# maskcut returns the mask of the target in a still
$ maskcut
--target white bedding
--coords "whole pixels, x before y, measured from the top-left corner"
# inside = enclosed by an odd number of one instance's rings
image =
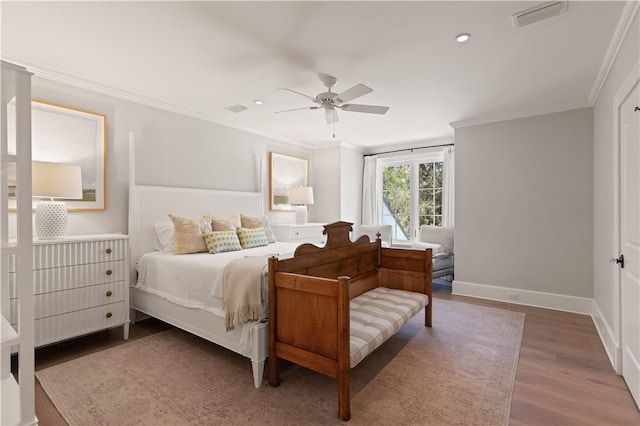
[[[232,260],[252,256],[278,255],[280,259],[291,257],[299,243],[278,242],[265,246],[231,252],[213,254],[205,253],[182,255],[175,255],[171,252],[165,251],[157,251],[144,254],[137,263],[138,279],[136,284],[137,288],[159,296],[184,307],[204,309],[224,318],[223,303],[223,291],[222,278],[225,266]]]

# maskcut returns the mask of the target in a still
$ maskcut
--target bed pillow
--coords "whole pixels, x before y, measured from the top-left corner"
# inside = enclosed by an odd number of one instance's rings
[[[265,216],[261,218],[256,218],[240,214],[240,218],[241,226],[244,228],[254,229],[259,228],[263,228],[265,233],[267,237],[268,243],[273,243],[277,242],[275,235],[270,225],[269,217]]]
[[[235,230],[229,230],[225,231],[210,231],[204,233],[204,239],[209,252],[211,254],[234,251],[242,250],[242,247],[238,238],[238,236]]]
[[[185,254],[207,252],[207,247],[202,233],[202,229],[207,229],[207,225],[202,221],[190,219],[169,214],[174,226],[174,254]]]
[[[159,251],[174,251],[174,225],[171,223],[155,223],[155,235],[154,248]]]
[[[203,218],[211,223],[213,231],[234,231],[241,226],[238,216],[231,216],[228,218],[222,218],[216,217],[209,215],[204,215]]]
[[[237,229],[237,234],[241,245],[243,249],[251,248],[256,247],[265,246],[269,245],[266,234],[263,228],[247,228],[241,227]]]

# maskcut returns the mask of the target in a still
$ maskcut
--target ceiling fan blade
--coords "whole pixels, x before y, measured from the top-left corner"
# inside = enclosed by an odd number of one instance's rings
[[[313,106],[309,107],[306,107],[291,109],[279,111],[275,111],[274,113],[279,113],[295,111],[302,110],[314,110],[320,108],[319,106]]]
[[[327,124],[330,124],[338,122],[339,120],[337,112],[335,109],[325,109],[325,116]]]
[[[380,114],[385,114],[389,109],[389,107],[385,106],[364,105],[360,104],[345,104],[339,107],[344,111],[361,112],[365,113]]]
[[[356,98],[364,95],[373,91],[374,90],[365,85],[360,83],[341,93],[337,95],[334,99],[335,103],[342,104]]]
[[[316,101],[316,97],[313,97],[296,91],[291,89],[283,88],[279,88],[276,90],[282,90],[291,92],[305,97],[310,99],[314,101]]]

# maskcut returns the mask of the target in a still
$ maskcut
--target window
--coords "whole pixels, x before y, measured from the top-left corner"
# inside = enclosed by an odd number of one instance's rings
[[[383,224],[392,224],[392,238],[395,240],[406,240],[410,239],[411,211],[411,199],[410,186],[411,167],[407,164],[398,165],[383,167],[383,187],[382,185],[383,197],[382,216]]]
[[[410,240],[416,235],[420,225],[424,224],[441,226],[443,218],[442,204],[443,198],[443,165],[442,154],[438,155],[433,155],[411,160],[383,160],[381,164],[382,180],[382,223],[392,225],[394,240]]]
[[[419,225],[433,225],[442,226],[442,205],[443,183],[443,161],[435,161],[433,162],[419,164],[419,174],[418,179],[419,185],[418,189],[419,193]]]

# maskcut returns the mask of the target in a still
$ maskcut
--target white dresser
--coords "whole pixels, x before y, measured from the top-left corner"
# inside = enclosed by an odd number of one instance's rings
[[[272,224],[271,226],[278,241],[308,243],[319,245],[322,245],[326,243],[326,237],[323,233],[324,229],[324,224],[320,223],[307,223],[302,225],[292,224]]]
[[[129,324],[128,236],[117,234],[68,236],[62,239],[48,240],[33,240],[34,280],[35,346],[38,347],[90,333],[123,325],[124,338],[128,340]],[[10,256],[9,267],[11,324],[15,326],[17,319],[17,306],[16,271],[14,259]]]

